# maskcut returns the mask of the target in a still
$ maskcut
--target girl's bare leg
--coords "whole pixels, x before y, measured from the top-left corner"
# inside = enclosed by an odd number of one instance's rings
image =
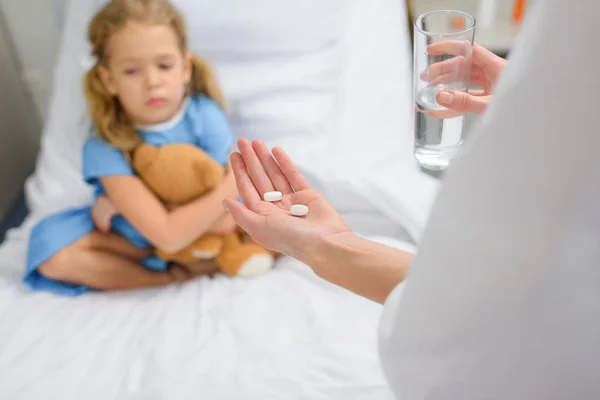
[[[119,235],[114,233],[108,233],[92,232],[81,239],[81,245],[87,248],[103,251],[115,254],[131,260],[140,260],[153,254],[153,249],[142,249],[138,248],[132,244],[126,239]]]
[[[114,233],[104,234],[97,232],[93,232],[84,238],[85,246],[115,254],[131,260],[138,261],[153,254],[154,249],[140,249],[134,246],[126,239]],[[208,275],[212,275],[218,271],[218,267],[213,260],[205,261],[201,260],[192,264],[181,266],[193,276]]]
[[[162,286],[174,282],[191,279],[194,275],[182,268],[177,266],[171,268],[166,272],[160,272],[150,271],[135,261],[147,256],[148,252],[139,250],[122,238],[96,232],[92,232],[71,245],[61,250],[39,267],[38,271],[44,276],[55,280],[78,285],[83,285],[102,290],[120,290],[138,288]]]

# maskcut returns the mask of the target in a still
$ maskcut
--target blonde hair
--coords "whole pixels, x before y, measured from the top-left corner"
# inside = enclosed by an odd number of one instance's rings
[[[118,100],[107,91],[100,78],[98,71],[100,67],[108,65],[108,57],[106,46],[110,37],[116,32],[123,27],[126,22],[132,20],[145,23],[166,25],[172,27],[177,35],[182,53],[187,51],[188,47],[185,23],[179,11],[167,0],[111,0],[107,5],[97,12],[91,21],[88,28],[88,40],[92,47],[92,54],[98,62],[86,73],[84,80],[84,90],[88,110],[96,129],[100,136],[114,146],[129,153],[142,142],[133,123],[127,116]],[[192,55],[192,74],[188,93],[195,94],[204,94],[212,99],[223,108],[225,108],[222,92],[211,65],[205,60],[197,55]]]

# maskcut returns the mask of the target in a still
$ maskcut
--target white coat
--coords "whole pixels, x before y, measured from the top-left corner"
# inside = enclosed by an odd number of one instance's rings
[[[386,302],[380,328],[380,353],[385,374],[398,399],[417,400],[501,400],[600,399],[600,63],[598,31],[600,2],[595,0],[539,0],[526,20],[495,94],[495,99],[475,131],[467,148],[448,171],[408,279],[393,291]]]

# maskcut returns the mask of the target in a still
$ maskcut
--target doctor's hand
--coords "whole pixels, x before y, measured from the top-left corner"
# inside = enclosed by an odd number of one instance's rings
[[[422,73],[421,78],[433,85],[467,79],[471,85],[479,86],[482,90],[475,90],[467,92],[448,90],[439,91],[436,95],[436,102],[449,110],[442,111],[432,111],[431,115],[445,118],[464,114],[469,112],[479,114],[483,113],[492,99],[494,89],[507,61],[476,43],[472,46],[471,55],[471,68],[469,76],[465,77],[468,72],[466,68],[466,59],[464,54],[468,54],[467,43],[459,41],[446,41],[437,43],[428,46],[428,55],[455,55],[455,57],[430,65],[427,71]]]
[[[239,152],[232,153],[231,162],[238,188],[243,200],[243,204],[235,199],[227,199],[224,204],[240,227],[246,231],[257,243],[268,249],[302,260],[313,247],[329,236],[343,235],[352,232],[331,204],[319,193],[311,187],[282,149],[275,147],[271,153],[262,141],[255,141],[251,144],[247,139],[240,139],[238,143]],[[298,217],[290,215],[290,207],[294,204],[306,205],[309,209],[308,216]],[[281,201],[267,202],[262,199],[263,194],[272,191],[282,192],[283,196]]]

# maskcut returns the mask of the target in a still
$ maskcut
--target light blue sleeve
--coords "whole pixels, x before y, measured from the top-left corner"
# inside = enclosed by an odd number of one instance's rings
[[[84,145],[83,150],[83,154],[82,167],[84,180],[90,184],[97,184],[98,179],[108,176],[130,176],[135,174],[130,164],[122,152],[99,138],[95,137],[87,140]]]
[[[202,133],[198,138],[200,147],[221,164],[226,164],[234,141],[234,137],[225,114],[218,104],[211,99],[203,96],[195,99],[203,126]]]

